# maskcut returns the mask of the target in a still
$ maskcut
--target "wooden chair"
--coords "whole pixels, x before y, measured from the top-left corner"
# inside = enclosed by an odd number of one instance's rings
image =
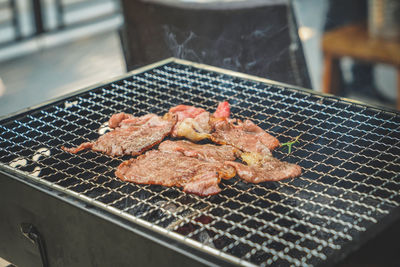
[[[339,64],[340,57],[348,57],[359,60],[372,63],[385,63],[394,66],[397,70],[397,108],[400,109],[400,41],[391,41],[371,38],[368,34],[367,27],[364,25],[356,24],[358,25],[349,25],[335,29],[324,34],[322,41],[322,48],[324,55],[323,92],[333,94],[338,94],[340,89],[338,84]]]

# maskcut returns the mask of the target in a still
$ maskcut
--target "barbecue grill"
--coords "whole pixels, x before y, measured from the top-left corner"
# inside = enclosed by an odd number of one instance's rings
[[[400,113],[382,109],[243,74],[172,58],[141,68],[115,80],[109,81],[4,118],[0,122],[0,194],[2,219],[0,223],[0,255],[20,266],[42,265],[47,266],[164,264],[173,260],[175,265],[185,264],[212,265],[238,264],[247,266],[258,265],[323,265],[336,263],[400,217]],[[212,111],[222,100],[228,100],[234,117],[242,119],[249,118],[284,143],[300,135],[290,154],[284,146],[273,153],[279,159],[300,165],[304,169],[300,178],[252,185],[235,178],[221,182],[222,192],[215,196],[202,197],[184,193],[181,189],[150,185],[140,185],[124,182],[115,177],[114,171],[121,162],[130,157],[116,158],[91,151],[70,154],[60,149],[62,145],[71,147],[96,138],[108,130],[106,122],[112,114],[124,111],[138,116],[148,113],[164,114],[171,107],[178,104],[190,104]]]

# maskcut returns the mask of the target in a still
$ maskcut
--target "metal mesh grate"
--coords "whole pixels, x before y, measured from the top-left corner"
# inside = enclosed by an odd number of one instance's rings
[[[168,63],[99,87],[5,120],[0,123],[0,162],[30,174],[28,178],[39,180],[84,200],[97,204],[131,220],[145,225],[186,243],[235,263],[269,265],[273,264],[312,265],[327,261],[336,253],[345,253],[345,245],[358,239],[361,233],[367,231],[400,206],[400,115],[337,99],[321,96],[304,91],[232,76],[178,61]],[[284,147],[273,152],[277,158],[303,166],[303,175],[298,179],[249,185],[237,178],[222,182],[220,195],[200,197],[183,193],[180,189],[151,185],[139,185],[123,182],[114,176],[115,169],[125,158],[115,158],[89,151],[81,152],[75,155],[61,151],[60,145],[74,146],[88,140],[93,140],[108,129],[105,123],[111,114],[123,111],[139,115],[151,112],[161,114],[176,104],[190,104],[212,110],[223,100],[230,101],[233,117],[249,118],[285,143],[300,135],[300,143],[295,145],[290,155]]]

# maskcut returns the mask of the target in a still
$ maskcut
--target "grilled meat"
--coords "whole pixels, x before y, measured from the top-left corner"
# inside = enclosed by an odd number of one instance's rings
[[[230,115],[230,109],[229,102],[220,102],[214,114],[212,115],[204,109],[186,105],[179,105],[172,108],[169,111],[170,114],[174,114],[178,116],[178,120],[175,126],[171,135],[173,137],[184,137],[190,140],[194,141],[198,141],[212,137],[209,135],[213,128],[213,121],[228,118]]]
[[[221,178],[227,178],[227,174],[225,173],[223,164],[216,162],[208,162],[192,157],[188,157],[176,152],[164,152],[157,150],[152,150],[136,158],[125,161],[119,165],[116,172],[116,176],[123,180],[140,184],[154,184],[166,186],[172,186],[183,187],[184,192],[196,194],[202,196],[217,194],[221,191],[218,185]]]
[[[118,113],[111,116],[108,122],[108,126],[111,128],[117,128],[122,121],[129,119],[133,119],[134,117],[133,115],[122,112],[120,113]]]
[[[206,161],[213,162],[218,162],[231,161],[235,160],[235,156],[238,150],[231,146],[227,145],[219,146],[210,144],[206,144],[202,145],[193,143],[185,140],[173,141],[168,140],[163,142],[159,146],[159,150],[165,152],[178,152],[186,156],[193,157]]]
[[[236,173],[235,169],[231,166],[223,164],[226,161],[232,161],[236,159],[236,155],[238,155],[239,151],[233,147],[226,145],[220,146],[209,144],[202,145],[193,143],[185,140],[173,141],[168,140],[163,142],[159,146],[159,150],[165,152],[178,152],[185,156],[197,158],[204,161],[213,162],[218,162],[222,164],[223,171],[226,175],[222,178],[232,178]]]
[[[178,122],[172,135],[174,137],[184,137],[190,140],[194,141],[198,141],[210,138],[209,132],[211,131],[211,127],[209,123],[210,119],[208,112],[204,112],[193,118],[186,118],[179,122]]]
[[[249,120],[242,121],[238,120],[217,120],[214,125],[215,130],[211,136],[211,140],[220,144],[229,144],[243,151],[241,158],[247,164],[231,161],[225,161],[226,165],[234,167],[239,177],[251,183],[258,183],[268,181],[276,181],[284,179],[298,177],[301,173],[301,168],[297,165],[280,161],[272,156],[271,151],[280,145],[279,141],[274,137],[270,135]]]
[[[75,148],[68,148],[62,147],[63,150],[72,153],[77,153],[82,150],[89,149],[107,154],[112,156],[133,155],[138,155],[162,141],[171,131],[176,122],[176,118],[170,115],[166,116],[162,118],[154,114],[148,114],[144,116],[136,118],[132,116],[118,115],[119,114],[113,116],[110,120],[113,127],[117,127],[112,131],[100,136],[95,142],[86,142]]]
[[[233,120],[222,120],[216,121],[214,125],[215,131],[212,133],[211,138],[212,141],[219,144],[226,144],[231,145],[245,152],[251,152],[265,154],[269,154],[269,151],[274,149],[280,145],[279,140],[272,136],[267,133],[262,129],[249,120],[241,121],[237,119]]]
[[[152,125],[157,124],[157,121],[161,118],[156,115],[151,113],[138,117],[134,117],[133,115],[124,113],[120,113],[112,115],[108,122],[109,127],[112,128],[117,128],[142,127],[148,125]]]
[[[220,145],[206,144],[202,145],[183,140],[177,141],[168,140],[161,143],[158,150],[149,151],[145,154],[121,163],[116,172],[117,177],[123,180],[143,184],[153,184],[182,187],[185,192],[204,196],[219,193],[220,189],[218,185],[221,179],[230,179],[237,174],[246,181],[253,183],[258,183],[266,181],[277,181],[283,179],[295,177],[301,175],[301,168],[296,165],[280,161],[272,156],[271,151],[279,145],[279,141],[249,120],[241,121],[237,119],[229,119],[230,113],[230,107],[228,102],[220,102],[216,111],[212,115],[203,109],[185,105],[179,105],[172,108],[162,118],[154,114],[149,114],[139,117],[124,113],[113,114],[108,123],[113,130],[101,136],[95,142],[86,142],[75,148],[62,148],[66,151],[76,153],[84,149],[90,149],[114,156],[130,155],[137,156],[162,141],[166,136],[179,137],[184,137],[193,141],[197,141],[207,138]],[[245,164],[234,161],[240,156]]]
[[[230,106],[228,102],[226,101],[222,102],[220,102],[216,110],[213,115],[214,118],[221,119],[226,119],[230,117]]]
[[[263,154],[253,153],[243,153],[241,156],[242,160],[248,164],[246,165],[238,162],[228,161],[224,162],[229,166],[231,166],[235,168],[239,177],[248,182],[255,183],[270,181],[276,181],[289,178],[295,178],[301,174],[301,167],[295,164],[280,161],[272,156],[272,154],[267,155]]]
[[[177,122],[171,134],[172,137],[185,137],[192,140],[196,141],[201,140],[208,137],[208,133],[212,130],[209,124],[209,113],[204,109],[186,105],[178,105],[170,109],[168,113],[172,114],[177,116]]]

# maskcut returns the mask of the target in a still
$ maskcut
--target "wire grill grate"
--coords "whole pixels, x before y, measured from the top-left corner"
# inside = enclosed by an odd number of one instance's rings
[[[385,111],[280,85],[264,83],[176,61],[164,64],[36,109],[3,120],[0,124],[0,163],[27,173],[29,178],[45,182],[74,195],[105,207],[112,207],[121,215],[165,230],[165,234],[175,237],[184,237],[182,241],[235,263],[265,265],[315,265],[326,261],[336,253],[344,252],[345,245],[359,238],[361,233],[367,231],[400,206],[400,114]],[[273,153],[277,158],[300,165],[303,169],[302,177],[291,180],[258,184],[248,184],[236,178],[221,183],[222,192],[216,196],[200,197],[183,193],[178,189],[152,185],[139,185],[123,182],[114,176],[115,168],[126,158],[115,158],[89,151],[72,155],[61,150],[60,145],[75,146],[87,140],[93,140],[109,129],[105,123],[111,114],[123,111],[137,115],[148,113],[164,114],[172,105],[191,104],[211,110],[222,100],[230,101],[234,118],[249,118],[283,142],[287,142],[301,134],[299,142],[288,155],[286,149],[279,149]]]

